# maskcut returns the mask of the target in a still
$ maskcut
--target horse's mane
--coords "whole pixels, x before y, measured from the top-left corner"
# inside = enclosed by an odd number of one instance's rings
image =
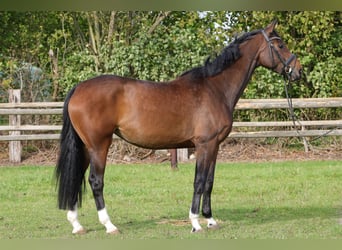
[[[237,60],[241,57],[239,45],[244,42],[250,39],[262,30],[254,30],[256,31],[247,32],[236,38],[229,45],[225,47],[221,53],[213,59],[209,56],[206,60],[203,66],[199,66],[185,72],[180,76],[190,75],[195,79],[200,79],[217,75],[230,66]]]

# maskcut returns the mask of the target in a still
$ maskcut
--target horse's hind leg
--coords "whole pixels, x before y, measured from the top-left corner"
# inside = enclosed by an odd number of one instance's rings
[[[67,219],[71,224],[73,227],[72,233],[75,234],[82,234],[86,233],[86,231],[82,225],[80,223],[78,219],[77,204],[78,203],[76,203],[73,210],[69,210],[67,213]],[[85,161],[83,167],[84,174],[87,169],[89,165],[89,156],[87,151],[84,147],[85,153]]]
[[[107,212],[104,201],[103,194],[103,188],[104,184],[103,180],[104,176],[104,166],[102,167],[98,167],[102,165],[98,165],[95,160],[91,165],[90,167],[89,182],[91,186],[93,193],[100,223],[105,226],[106,230],[106,232],[110,234],[114,234],[118,232],[118,231],[117,227],[113,225]]]
[[[75,234],[82,234],[86,233],[86,231],[83,226],[82,226],[78,220],[77,204],[76,204],[73,210],[69,210],[67,213],[67,218],[69,222],[70,222],[73,227],[72,233]]]
[[[107,153],[111,142],[111,138],[100,144],[102,146],[97,146],[96,150],[92,149],[89,150],[90,156],[90,168],[89,181],[94,197],[100,223],[104,225],[106,229],[106,233],[115,234],[119,232],[116,226],[113,225],[110,219],[106,209],[104,200],[103,195],[104,179],[104,175],[106,162]]]

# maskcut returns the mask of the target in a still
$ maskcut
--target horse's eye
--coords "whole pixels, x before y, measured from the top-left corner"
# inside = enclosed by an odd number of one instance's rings
[[[281,50],[284,46],[281,42],[278,46]]]

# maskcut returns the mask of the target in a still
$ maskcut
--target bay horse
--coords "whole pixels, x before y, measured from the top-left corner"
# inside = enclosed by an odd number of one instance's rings
[[[202,214],[207,220],[207,228],[212,229],[218,228],[218,224],[212,214],[211,199],[216,161],[219,145],[228,135],[232,128],[234,108],[256,68],[262,66],[278,73],[292,81],[298,80],[301,76],[302,68],[298,59],[288,49],[275,30],[277,22],[273,21],[266,28],[245,33],[226,46],[221,53],[212,59],[208,58],[203,66],[196,67],[184,73],[172,81],[161,83],[133,79],[111,75],[103,75],[81,82],[72,89],[66,97],[63,112],[63,124],[60,143],[60,153],[55,172],[58,189],[58,205],[60,209],[68,209],[67,217],[73,228],[72,233],[86,233],[78,220],[77,209],[82,204],[82,188],[85,184],[85,172],[90,164],[89,180],[98,213],[99,222],[104,225],[107,233],[114,234],[119,232],[118,228],[112,223],[106,209],[103,195],[105,166],[108,149],[111,144],[113,134],[136,146],[153,149],[170,149],[186,147],[195,147],[197,154],[195,170],[193,198],[189,213],[189,217],[192,227],[191,232],[200,232],[202,228],[199,222],[200,207],[202,199]]]

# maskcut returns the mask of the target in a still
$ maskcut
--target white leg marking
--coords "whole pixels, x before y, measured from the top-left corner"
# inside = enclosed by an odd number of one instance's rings
[[[67,218],[69,222],[70,222],[73,227],[72,233],[75,234],[80,233],[84,233],[85,231],[81,224],[79,222],[77,216],[78,218],[77,208],[74,209],[76,210],[69,210],[67,213]]]
[[[202,229],[199,223],[199,215],[197,214],[193,214],[190,209],[189,213],[189,217],[192,225],[192,231],[191,229],[192,234],[194,232],[198,232],[202,230]]]
[[[211,228],[213,229],[218,228],[218,223],[211,217],[212,218],[208,218],[207,221],[207,226],[210,230]]]
[[[117,233],[118,231],[117,227],[112,224],[112,222],[111,222],[108,214],[106,208],[102,208],[104,209],[98,211],[99,220],[101,224],[103,224],[106,228],[106,232],[112,234]]]

